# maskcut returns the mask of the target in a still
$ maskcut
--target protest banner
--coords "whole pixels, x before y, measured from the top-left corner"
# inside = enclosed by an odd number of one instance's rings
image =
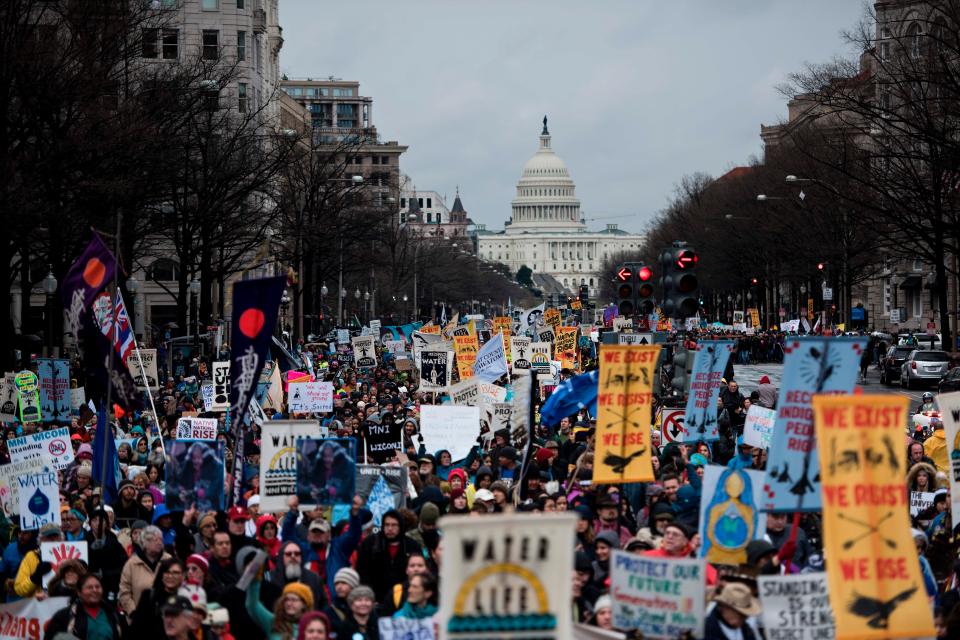
[[[38,530],[44,525],[50,523],[61,525],[59,485],[56,472],[42,472],[37,474],[17,477],[18,489],[20,502],[19,506],[20,528],[25,531]]]
[[[452,404],[464,406],[471,405],[475,405],[480,395],[477,381],[473,379],[469,379],[460,382],[450,387],[448,391]]]
[[[18,477],[38,474],[44,472],[47,468],[47,464],[42,458],[33,458],[0,466],[0,505],[7,516],[18,513],[20,508],[20,499]]]
[[[336,343],[343,345],[350,345],[350,333],[348,329],[336,329]]]
[[[504,336],[502,333],[494,336],[479,349],[474,367],[474,375],[482,382],[493,383],[508,372],[508,367],[504,345]]]
[[[821,572],[798,575],[759,575],[758,580],[759,595],[762,607],[761,620],[768,640],[833,640],[835,632],[834,620],[828,596],[826,574]]]
[[[51,571],[44,578],[43,586],[46,588],[50,578],[54,576],[60,564],[67,560],[77,560],[89,565],[88,544],[86,540],[78,540],[74,541],[64,540],[57,542],[40,542],[40,551],[41,561],[50,563]]]
[[[543,323],[556,331],[557,328],[561,326],[562,322],[561,314],[559,310],[555,308],[548,308],[543,314]]]
[[[536,307],[522,311],[520,314],[518,332],[520,334],[532,335],[533,330],[537,325],[542,323],[542,319],[545,308],[545,303],[542,303]]]
[[[909,397],[890,395],[832,396],[815,395],[812,400],[819,451],[822,494],[824,555],[832,560],[826,564],[830,600],[836,620],[838,640],[899,637],[925,637],[935,635],[932,616],[910,527],[903,455],[903,427],[906,423]]]
[[[33,597],[6,604],[0,605],[0,640],[38,640],[44,636],[44,632],[56,612],[69,606],[71,599],[66,597],[49,597],[42,600]]]
[[[766,515],[759,512],[758,506],[762,498],[763,471],[758,470],[732,469],[715,465],[706,465],[702,480],[702,497],[700,501],[700,524],[701,544],[698,555],[713,564],[730,565],[747,564],[746,548],[750,541],[763,538],[766,530]]]
[[[480,419],[479,425],[480,433],[486,441],[493,438],[496,432],[502,429],[506,429],[511,432],[513,431],[511,420],[513,412],[513,407],[511,403],[501,402],[496,402],[491,399],[483,396],[477,403]]]
[[[615,316],[612,321],[612,325],[613,331],[617,332],[621,332],[625,330],[633,328],[633,323],[632,319],[622,316]]]
[[[644,638],[678,638],[690,631],[694,637],[702,637],[705,606],[705,565],[702,559],[646,557],[614,549],[610,562],[611,580],[610,593],[612,601],[613,626],[618,629],[639,631]]]
[[[288,390],[288,409],[291,414],[296,413],[333,412],[333,382],[319,381],[307,382],[290,383]]]
[[[0,421],[7,422],[13,422],[16,418],[18,399],[17,388],[15,382],[16,372],[5,372],[3,380],[2,391],[0,391]]]
[[[538,373],[550,373],[550,363],[552,359],[552,343],[548,342],[531,342],[530,347],[530,353],[531,369]]]
[[[952,525],[955,529],[960,523],[960,392],[951,392],[953,393],[939,394],[936,399],[937,404],[941,411],[942,419],[944,425],[949,465],[949,474]]]
[[[329,438],[325,439],[303,438],[296,441],[297,457],[297,496],[302,503],[322,505],[351,504],[355,493],[356,478],[355,441],[351,438]]]
[[[556,332],[553,327],[547,326],[540,326],[535,328],[533,338],[539,342],[546,342],[554,346]]]
[[[503,332],[512,333],[513,325],[512,317],[507,316],[495,316],[492,321],[492,333],[494,334]]]
[[[443,449],[450,451],[453,460],[463,460],[476,442],[479,431],[479,408],[474,406],[432,405],[422,405],[420,431],[429,450],[436,451]]]
[[[776,414],[775,410],[762,407],[753,403],[749,408],[745,421],[743,435],[743,440],[744,444],[760,448],[770,448]]]
[[[760,319],[759,308],[749,308],[748,310],[750,315],[751,325],[754,328],[758,328],[761,326]]]
[[[321,436],[319,424],[314,420],[275,420],[264,423],[261,440],[260,481],[261,508],[265,513],[287,510],[287,499],[296,494],[297,470],[296,441],[301,438],[317,438]],[[300,505],[303,509],[309,505]]]
[[[372,368],[377,366],[377,356],[374,336],[358,336],[352,338],[352,346],[357,368]]]
[[[866,338],[852,337],[795,337],[786,341],[784,346],[785,358],[782,382],[780,388],[764,486],[765,498],[763,511],[815,511],[821,509],[820,464],[817,452],[817,441],[814,433],[811,400],[814,394],[848,394],[853,391],[859,371],[860,356],[866,345]]]
[[[377,319],[373,319],[369,321],[370,334],[374,336],[376,342],[380,342],[380,338],[382,330],[382,324],[381,320]]]
[[[155,392],[159,387],[159,381],[157,357],[157,349],[137,349],[132,352],[126,360],[127,366],[138,389],[142,391],[150,390]],[[141,361],[144,369],[141,371],[140,365]]]
[[[178,439],[201,440],[215,440],[217,435],[218,425],[218,420],[214,418],[206,418],[188,417],[188,418],[178,418],[176,437]]]
[[[923,492],[911,491],[910,496],[910,513],[911,517],[915,517],[933,505],[934,499],[936,494],[933,492]]]
[[[579,327],[559,327],[556,329],[555,344],[555,350],[557,359],[561,361],[563,368],[571,369],[576,369],[577,365],[577,340]]]
[[[506,388],[494,384],[478,382],[477,387],[480,396],[483,397],[489,398],[496,402],[502,402],[506,400]]]
[[[531,358],[532,354],[531,345],[532,341],[530,337],[516,336],[512,336],[510,339],[512,363],[513,370],[527,370],[531,369]]]
[[[394,457],[396,451],[402,451],[402,423],[395,423],[392,419],[386,421],[382,424],[374,421],[366,421],[361,424],[360,428],[363,435],[365,450],[363,461],[378,464],[387,462]]]
[[[649,482],[654,479],[650,458],[650,432],[653,376],[661,345],[601,345],[600,362],[596,447],[593,471],[593,483]]]
[[[437,615],[441,639],[488,637],[501,639],[526,638],[565,640],[571,637],[570,603],[572,598],[570,571],[573,561],[575,521],[571,514],[547,514],[534,518],[522,515],[496,514],[479,519],[450,516],[441,519],[445,556],[440,568],[440,610]],[[512,534],[507,537],[503,535],[504,530]]]
[[[38,388],[38,383],[36,375],[30,371],[23,371],[16,374],[15,379],[15,385],[17,389],[20,409],[20,419],[22,423],[37,422],[41,421],[41,415]]]
[[[395,356],[405,351],[405,340],[386,340],[383,342],[385,349],[386,347],[387,352]]]
[[[168,462],[165,466],[166,492],[166,506],[171,511],[185,510],[193,507],[201,512],[224,510],[224,460],[223,441],[178,439],[167,445]]]
[[[85,388],[82,386],[70,389],[70,395],[71,413],[78,416],[80,411],[80,407],[84,406],[87,402],[85,394]]]
[[[452,375],[453,352],[444,350],[436,350],[426,349],[420,352],[420,390],[427,391],[443,391],[450,386]]]
[[[718,399],[723,376],[730,355],[734,346],[734,341],[698,341],[693,363],[689,396],[686,404],[683,442],[694,442],[702,440],[710,441],[719,439],[717,412]]]
[[[70,434],[67,426],[55,429],[31,434],[11,439],[7,443],[11,461],[17,462],[32,459],[40,459],[57,470],[62,470],[68,468],[74,460],[74,453],[70,441]]]
[[[70,372],[69,359],[37,358],[37,364],[39,383],[39,396],[41,412],[43,422],[56,422],[69,421],[71,416],[69,392],[70,382]]]
[[[434,621],[433,617],[419,619],[413,618],[394,618],[378,618],[380,640],[435,640],[434,629]]]
[[[229,398],[230,394],[229,385],[230,365],[230,361],[214,361],[212,365],[213,397],[211,408],[212,411],[225,411],[229,409]]]
[[[360,495],[366,497],[365,507],[373,513],[373,524],[378,528],[381,524],[382,515],[390,510],[401,508],[404,504],[404,499],[406,495],[409,472],[407,466],[395,465],[357,464],[356,469],[356,492]]]
[[[212,381],[204,381],[200,387],[200,392],[205,412],[213,412],[214,388]]]
[[[464,336],[453,336],[455,350],[457,370],[461,380],[472,377],[473,375],[473,369],[479,348],[478,342],[476,334],[468,334]]]

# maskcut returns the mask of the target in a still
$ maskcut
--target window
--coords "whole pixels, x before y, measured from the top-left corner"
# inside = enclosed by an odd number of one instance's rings
[[[423,198],[418,198],[418,204],[419,208],[423,209]]]
[[[159,29],[153,28],[146,28],[141,30],[142,36],[142,50],[141,54],[143,58],[155,59],[159,57],[159,51],[158,47],[159,39]]]
[[[246,58],[246,31],[237,31],[237,59],[240,61],[244,61]],[[297,89],[297,93],[294,95],[301,95],[299,89]]]
[[[432,198],[427,198],[427,205],[426,203],[427,208],[432,208]]]
[[[204,11],[217,10],[219,9],[219,0],[202,0],[202,8]]]
[[[908,44],[911,58],[916,59],[921,58],[921,30],[918,24],[914,23],[908,28],[907,35]]]
[[[401,208],[405,208],[407,205],[407,199],[405,198],[401,198]]]
[[[245,7],[245,1],[243,0],[236,0],[236,5],[237,9],[244,9]]]
[[[427,213],[427,220],[425,220],[429,223],[433,222],[432,215],[432,213],[428,212]]]
[[[152,263],[148,270],[148,279],[158,281],[176,281],[179,276],[179,264],[169,259],[161,258]]]
[[[238,83],[238,109],[240,113],[246,113],[248,109],[248,87],[247,83]]]
[[[162,55],[163,59],[178,59],[178,30],[174,29],[164,29],[162,32]]]
[[[203,96],[204,107],[209,111],[215,111],[219,109],[219,91],[216,87],[208,89],[205,89]]]
[[[217,60],[219,52],[219,30],[202,30],[202,58],[205,60]]]
[[[889,28],[883,28],[881,32],[881,40],[879,48],[879,58],[885,61],[889,59],[889,41],[891,36]]]

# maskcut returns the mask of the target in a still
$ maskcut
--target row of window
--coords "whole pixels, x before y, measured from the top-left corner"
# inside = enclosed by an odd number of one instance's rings
[[[297,98],[306,97],[306,98],[329,97],[354,97],[355,93],[353,88],[348,88],[308,87],[293,86],[283,88],[290,96]]]
[[[543,189],[521,188],[518,195],[522,197],[547,196],[570,197],[574,196],[573,189],[571,188],[557,189]]]
[[[167,28],[143,28],[142,33],[141,57],[148,59],[157,59],[174,60],[178,59],[180,46],[179,30]],[[204,29],[201,33],[201,56],[203,60],[212,61],[218,61],[221,54],[220,43],[220,30]],[[247,59],[247,32],[240,29],[237,33],[236,55],[239,62]],[[261,62],[259,54],[260,42],[259,34],[254,34],[254,53],[257,70],[261,72]]]
[[[432,197],[428,197],[426,200],[426,208],[432,208]],[[424,198],[418,198],[417,199],[418,205],[421,209],[424,208]],[[401,208],[406,208],[408,200],[407,198],[401,198]]]

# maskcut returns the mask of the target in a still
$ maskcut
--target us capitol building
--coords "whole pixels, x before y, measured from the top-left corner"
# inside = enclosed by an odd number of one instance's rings
[[[603,263],[612,256],[641,249],[643,235],[626,233],[609,223],[603,231],[589,231],[581,218],[580,203],[576,196],[575,186],[565,162],[551,149],[551,138],[545,116],[538,150],[525,165],[516,188],[516,196],[512,203],[512,215],[503,232],[478,235],[478,252],[482,259],[506,264],[514,274],[524,265],[532,269],[534,276],[550,275],[570,293],[576,293],[581,284],[589,285],[591,297],[596,296],[601,278],[610,277],[600,272]]]

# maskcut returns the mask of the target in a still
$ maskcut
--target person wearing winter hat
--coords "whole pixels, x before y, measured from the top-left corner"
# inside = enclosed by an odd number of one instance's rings
[[[193,585],[204,586],[206,582],[206,578],[209,572],[209,561],[203,555],[197,554],[191,554],[186,561],[186,582]]]
[[[422,548],[412,539],[405,535],[403,518],[399,511],[391,510],[382,515],[380,532],[366,537],[361,543],[358,552],[357,571],[363,582],[373,588],[382,613],[385,615],[394,612],[394,604],[391,596],[394,585],[404,582],[405,570],[409,556],[416,553],[422,553]]]
[[[277,600],[271,613],[260,601],[260,595],[263,578],[261,574],[253,580],[246,591],[245,603],[247,613],[254,622],[270,640],[287,640],[292,637],[303,615],[313,608],[314,600],[312,590],[306,585],[299,582],[291,582],[284,586],[281,596]]]
[[[210,631],[210,636],[211,640],[236,640],[229,627],[230,621],[230,617],[229,610],[215,602],[208,603],[208,612],[205,624]]]
[[[265,579],[272,584],[280,591],[295,582],[305,585],[312,593],[312,604],[310,608],[320,610],[326,603],[326,597],[323,582],[318,574],[305,567],[301,549],[298,543],[294,541],[286,541],[280,546],[276,565],[268,573]]]
[[[350,610],[347,599],[352,590],[360,585],[360,578],[358,573],[350,567],[345,567],[336,572],[334,579],[334,591],[331,600],[323,610],[334,626],[333,630],[339,638],[341,627],[350,615]]]
[[[131,480],[125,479],[120,482],[118,489],[118,496],[112,505],[115,513],[115,520],[121,529],[130,527],[135,520],[143,520],[148,522],[152,519],[137,499],[137,492],[135,484]]]
[[[594,603],[592,625],[605,630],[613,630],[612,604],[612,600],[610,596],[605,594],[597,599]]]
[[[619,505],[609,494],[604,493],[597,497],[594,505],[598,517],[593,523],[594,532],[599,533],[603,531],[611,531],[618,537],[619,543],[618,548],[624,546],[632,537],[630,530],[619,522]]]
[[[316,611],[312,611],[307,613],[301,618],[298,628],[297,640],[328,640],[333,637],[334,630],[331,621],[327,615],[322,612]]]
[[[594,583],[601,590],[604,588],[606,579],[610,576],[610,561],[613,549],[620,549],[620,539],[614,531],[606,530],[598,533],[595,538],[594,545],[595,559],[593,563]]]
[[[365,640],[379,638],[379,627],[377,614],[375,610],[376,598],[374,590],[368,586],[362,584],[353,589],[347,599],[350,614],[341,627],[342,631],[338,633],[338,637],[350,638],[352,640]]]
[[[216,516],[216,512],[208,512],[200,517],[197,526],[197,533],[194,534],[194,548],[197,553],[209,553],[213,548],[213,537],[218,528]]]
[[[774,409],[775,407],[778,395],[778,390],[771,382],[770,378],[765,375],[760,378],[757,391],[758,395],[757,404],[768,409]]]
[[[435,530],[441,514],[438,506],[432,502],[427,502],[421,507],[418,527],[407,533],[406,535],[417,543],[420,547],[424,546],[423,531]]]
[[[271,561],[271,566],[275,566],[274,562],[280,549],[281,543],[278,534],[278,529],[276,519],[272,514],[266,514],[259,517],[256,521],[256,529],[257,527],[256,539],[267,553]]]
[[[706,619],[704,632],[704,638],[742,638],[742,640],[757,640],[757,635],[747,622],[748,618],[759,615],[761,611],[760,602],[747,585],[736,582],[726,584],[712,597],[717,606]]]

